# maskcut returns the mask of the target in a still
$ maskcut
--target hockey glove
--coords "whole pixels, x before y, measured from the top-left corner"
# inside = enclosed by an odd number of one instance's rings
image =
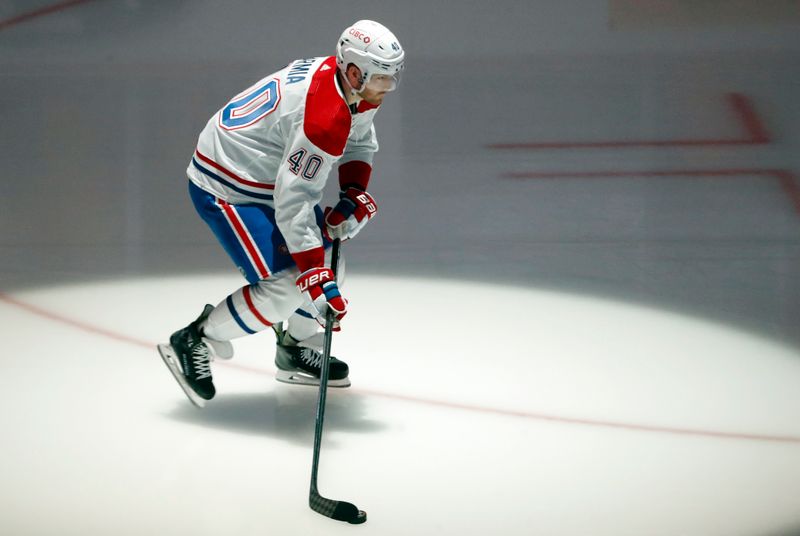
[[[326,321],[326,314],[329,306],[333,311],[335,319],[333,329],[337,331],[340,329],[339,321],[343,318],[346,313],[348,301],[341,296],[332,269],[324,267],[315,267],[304,272],[296,278],[296,285],[300,292],[307,293],[316,312],[315,318],[324,328]]]
[[[327,209],[325,218],[327,235],[331,240],[337,238],[344,240],[350,239],[357,235],[363,227],[377,212],[377,205],[373,197],[367,192],[352,187],[340,193],[340,199],[335,207]]]

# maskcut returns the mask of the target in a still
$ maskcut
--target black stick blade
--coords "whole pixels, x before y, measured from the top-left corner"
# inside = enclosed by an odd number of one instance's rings
[[[360,524],[365,522],[367,518],[366,512],[359,510],[354,504],[343,501],[337,501],[325,498],[318,494],[312,492],[309,497],[309,505],[311,509],[327,517],[352,524]]]

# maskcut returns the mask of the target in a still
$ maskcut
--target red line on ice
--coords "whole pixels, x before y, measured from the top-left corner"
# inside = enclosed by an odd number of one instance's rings
[[[510,179],[536,179],[540,180],[553,179],[606,178],[650,178],[673,177],[704,178],[725,178],[739,176],[758,176],[776,179],[792,205],[794,211],[800,216],[800,184],[794,174],[790,170],[772,169],[764,169],[733,168],[729,169],[702,169],[648,170],[629,171],[625,170],[591,171],[565,171],[509,172],[503,173],[500,177]]]
[[[487,407],[372,390],[351,388],[355,392],[365,395],[447,408],[511,417],[516,417],[567,424],[601,427],[641,432],[664,433],[700,437],[800,444],[800,437],[779,435],[733,432],[705,429],[693,429],[580,418],[509,409]],[[97,335],[149,349],[155,352],[156,344],[85,323],[20,300],[0,292],[0,301],[24,310],[37,316],[73,327],[90,334]],[[216,362],[220,365],[256,374],[274,376],[274,372],[234,364]]]
[[[82,4],[94,1],[92,0],[69,0],[20,14],[4,20],[0,20],[0,31],[24,22],[73,7]]]
[[[741,138],[656,140],[611,140],[587,141],[522,142],[497,143],[488,145],[488,149],[516,149],[529,150],[552,149],[576,149],[654,147],[688,147],[757,145],[769,143],[771,138],[756,111],[751,99],[740,93],[733,92],[726,95],[726,99],[744,127],[747,137]]]

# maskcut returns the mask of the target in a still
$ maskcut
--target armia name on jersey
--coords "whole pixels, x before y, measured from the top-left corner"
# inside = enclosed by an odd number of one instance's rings
[[[315,59],[301,59],[295,61],[291,64],[289,72],[287,74],[287,85],[299,82],[305,79]]]

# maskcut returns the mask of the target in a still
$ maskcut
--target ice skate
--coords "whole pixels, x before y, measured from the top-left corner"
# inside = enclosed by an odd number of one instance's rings
[[[210,305],[206,305],[200,317],[188,326],[172,334],[169,344],[159,344],[158,349],[162,358],[180,386],[192,403],[198,407],[203,408],[206,401],[212,399],[215,394],[215,390],[210,369],[210,362],[213,356],[212,352],[199,331],[199,327],[214,308]]]
[[[314,345],[317,340],[297,342],[279,327],[275,330],[278,338],[275,361],[277,369],[276,379],[281,382],[294,384],[318,386],[320,381],[322,354]],[[330,355],[328,386],[342,388],[351,386],[349,378],[349,368],[346,363]]]

